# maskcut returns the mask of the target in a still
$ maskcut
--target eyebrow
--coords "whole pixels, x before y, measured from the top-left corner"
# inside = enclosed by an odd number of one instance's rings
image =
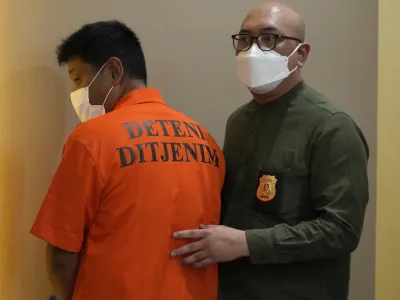
[[[75,71],[75,68],[73,68],[69,70],[69,74],[70,74]]]

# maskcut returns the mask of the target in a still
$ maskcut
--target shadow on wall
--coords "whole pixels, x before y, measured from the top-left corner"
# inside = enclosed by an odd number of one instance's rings
[[[42,202],[60,157],[60,151],[62,146],[65,123],[65,103],[66,90],[59,75],[49,68],[43,67],[33,67],[12,75],[6,80],[0,83],[0,210],[1,217],[0,222],[0,299],[47,299],[50,289],[46,274],[45,251],[45,244],[29,235],[29,231]]]

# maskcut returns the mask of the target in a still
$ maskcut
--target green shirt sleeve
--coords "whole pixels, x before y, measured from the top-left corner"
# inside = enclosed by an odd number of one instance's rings
[[[311,199],[317,218],[311,221],[303,222],[295,226],[280,224],[272,228],[248,230],[246,234],[251,261],[256,264],[272,264],[314,260],[326,258],[354,251],[359,244],[368,197],[367,163],[369,154],[368,146],[361,131],[350,117],[343,113],[335,113],[329,120],[321,131],[316,141],[312,156],[310,177],[311,185]]]

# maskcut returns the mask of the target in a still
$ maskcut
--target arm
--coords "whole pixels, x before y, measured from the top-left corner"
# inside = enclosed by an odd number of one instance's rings
[[[303,222],[295,226],[290,226],[286,224],[280,224],[272,228],[245,231],[251,260],[255,264],[271,263],[271,264],[322,259],[354,251],[358,245],[362,229],[365,211],[368,200],[368,182],[367,173],[368,147],[362,133],[350,118],[341,112],[332,116],[321,133],[316,143],[311,164],[311,198],[317,218],[311,221]]]
[[[47,253],[49,272],[52,277],[55,286],[57,286],[63,296],[67,299],[72,299],[78,268],[79,266],[80,254],[66,251],[48,244]]]
[[[48,243],[48,263],[52,277],[57,281],[56,285],[60,287],[69,299],[73,290],[79,264],[80,254],[85,243],[84,233],[89,229],[95,216],[103,187],[103,182],[91,155],[83,143],[74,136],[70,136],[64,148],[63,157],[53,179],[35,222],[31,230],[32,234]]]

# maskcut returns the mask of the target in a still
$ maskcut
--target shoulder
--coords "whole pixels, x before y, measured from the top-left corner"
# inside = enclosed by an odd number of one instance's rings
[[[121,126],[126,115],[124,114],[121,115],[121,111],[123,114],[123,110],[120,111],[115,111],[111,112],[99,117],[87,121],[83,123],[78,124],[70,136],[79,140],[84,143],[91,143],[100,141],[104,141],[108,139],[112,139],[115,135],[116,125],[117,127]]]
[[[321,127],[321,132],[322,134],[326,132],[332,132],[334,133],[339,130],[344,131],[349,135],[351,134],[361,136],[364,138],[363,134],[360,128],[357,124],[352,117],[345,113],[345,112],[340,111],[338,112],[332,113],[330,117],[324,123],[322,129]]]
[[[326,122],[334,123],[338,125],[343,124],[352,124],[355,126],[357,126],[353,118],[345,111],[336,104],[330,100],[327,96],[308,86],[306,86],[299,98],[299,102],[300,106],[303,106],[314,115],[319,115],[323,116]]]
[[[297,102],[302,106],[312,113],[324,116],[328,119],[333,115],[337,113],[344,113],[344,111],[336,104],[330,100],[327,96],[312,88],[306,85],[301,94]]]
[[[325,95],[308,86],[307,85],[300,96],[299,103],[301,107],[311,115],[309,116],[317,121],[319,136],[322,136],[336,133],[348,138],[357,137],[357,139],[361,139],[362,143],[366,145],[365,138],[360,128],[353,118]]]
[[[332,101],[325,95],[308,86],[306,86],[304,90],[296,101],[297,101],[297,106],[299,106],[299,113],[302,113],[308,117],[309,119],[313,119],[320,128],[322,131],[326,126],[335,127],[347,127],[345,126],[353,127],[361,132],[358,126],[352,117],[345,111]]]
[[[70,135],[68,139],[68,141],[81,142],[79,143],[86,144],[92,142],[98,139],[102,134],[101,126],[100,128],[99,126],[99,122],[96,121],[98,120],[90,120],[86,122],[78,124]],[[92,122],[95,121],[97,122]]]
[[[319,129],[315,142],[315,149],[321,149],[327,153],[348,153],[348,154],[357,150],[357,153],[362,153],[368,161],[369,155],[369,148],[368,143],[362,131],[355,121],[347,114],[340,111],[332,114],[329,119],[326,120]]]
[[[115,131],[107,120],[109,118],[106,115],[78,124],[68,138],[63,151],[67,150],[73,146],[77,149],[82,149],[82,151],[86,151],[93,157],[100,153],[104,153],[104,151],[100,151],[100,149],[110,148],[109,147],[110,142],[115,138]]]
[[[201,130],[201,133],[205,140],[217,144],[214,139],[213,137],[208,130],[204,125],[189,117],[182,112],[179,111],[174,109],[170,108],[170,110],[174,116],[174,118],[180,121],[190,125],[190,124],[195,125],[196,125],[197,128]]]

